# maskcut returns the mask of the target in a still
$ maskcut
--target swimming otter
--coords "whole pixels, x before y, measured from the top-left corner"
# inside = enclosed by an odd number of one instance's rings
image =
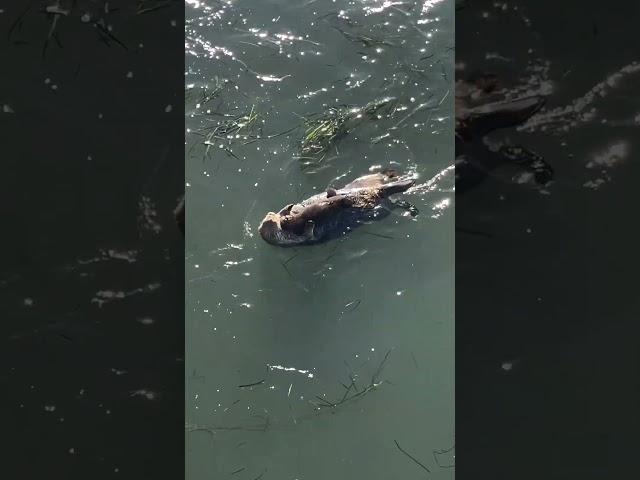
[[[492,170],[506,164],[517,164],[533,174],[537,184],[546,185],[553,177],[553,170],[540,156],[520,146],[503,146],[497,151],[490,151],[483,138],[494,130],[516,126],[523,123],[538,111],[544,104],[544,97],[534,96],[512,100],[503,99],[504,89],[498,89],[498,80],[495,75],[482,73],[463,79],[457,79],[456,84],[455,113],[456,187],[457,192],[461,193],[478,183]]]
[[[262,221],[258,230],[262,238],[270,244],[281,246],[309,245],[323,242],[344,235],[361,224],[386,217],[392,208],[397,206],[408,209],[414,216],[417,212],[416,208],[405,202],[392,202],[388,200],[390,196],[408,190],[415,182],[414,178],[400,177],[393,169],[359,177],[340,189],[329,188],[326,192],[311,197],[297,204],[289,204],[277,213],[269,212]]]

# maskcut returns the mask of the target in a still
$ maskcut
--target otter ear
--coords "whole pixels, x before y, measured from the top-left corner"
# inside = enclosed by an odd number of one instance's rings
[[[313,238],[314,232],[314,228],[315,224],[312,220],[308,220],[305,225],[304,234],[305,238]]]
[[[333,188],[328,188],[326,192],[327,196],[327,198],[330,198],[337,195],[337,191]]]
[[[281,215],[288,215],[294,205],[295,204],[290,204],[286,206],[277,214]]]

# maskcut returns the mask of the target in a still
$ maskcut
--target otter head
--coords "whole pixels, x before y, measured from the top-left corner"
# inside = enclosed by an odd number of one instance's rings
[[[277,244],[278,233],[280,229],[280,216],[273,212],[268,212],[265,217],[262,221],[258,229],[258,231],[262,238],[269,243],[273,244]]]
[[[288,206],[280,212],[286,211],[288,213],[282,216],[281,213],[268,212],[258,228],[258,232],[265,241],[273,245],[284,246],[292,246],[301,244],[309,240],[313,233],[313,229],[306,228],[303,235],[299,235],[287,227],[287,223],[291,223],[291,219],[289,213],[292,206]]]

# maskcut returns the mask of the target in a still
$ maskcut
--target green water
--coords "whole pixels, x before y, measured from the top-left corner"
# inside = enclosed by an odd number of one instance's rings
[[[454,445],[454,199],[450,170],[429,184],[428,180],[453,164],[454,3],[449,0],[416,2],[338,1],[255,1],[188,3],[186,7],[186,175],[187,187],[186,282],[186,474],[190,480],[226,477],[321,480],[332,478],[423,478],[427,467],[434,479],[454,478],[454,452],[436,454]],[[376,164],[418,174],[418,188],[405,197],[421,211],[415,220],[397,211],[383,221],[362,227],[343,239],[312,247],[285,250],[265,244],[256,231],[265,213],[368,172]],[[298,156],[302,118],[338,105],[361,106],[390,95],[399,99],[393,115],[362,124],[329,149],[321,163],[304,169]],[[259,116],[254,126],[244,126],[233,138],[209,139],[209,152],[202,143],[216,123],[248,112]]]

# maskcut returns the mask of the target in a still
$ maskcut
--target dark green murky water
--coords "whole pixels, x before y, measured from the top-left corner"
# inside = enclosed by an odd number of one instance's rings
[[[401,449],[432,471],[432,478],[453,478],[454,452],[433,454],[454,445],[454,242],[453,141],[454,4],[449,1],[389,2],[376,1],[292,2],[280,1],[188,2],[186,36],[186,171],[188,212],[186,258],[186,471],[189,479],[236,477],[309,479],[346,478],[417,478],[426,472]],[[418,175],[418,185],[407,197],[421,212],[414,220],[398,211],[383,221],[363,227],[343,239],[315,247],[281,249],[265,244],[255,230],[266,213],[334,185],[344,184],[379,164]],[[305,118],[342,106],[353,109],[391,96],[396,100],[379,115],[367,119],[313,160],[300,159]]]
[[[640,104],[636,92],[640,67],[634,32],[640,13],[636,2],[586,3],[572,0],[564,2],[508,2],[468,1],[466,7],[456,12],[456,63],[462,74],[483,71],[495,72],[512,94],[534,93],[545,96],[547,105],[524,126],[494,133],[490,142],[525,146],[543,156],[554,168],[554,182],[539,189],[526,176],[497,171],[474,191],[457,197],[456,225],[491,234],[491,238],[456,235],[456,354],[457,394],[466,401],[457,402],[458,455],[461,460],[456,472],[461,478],[490,470],[495,478],[624,478],[637,469],[636,457],[638,420],[634,414],[637,397],[637,285],[639,228],[628,217],[629,207],[635,203],[639,165],[637,161]]]

